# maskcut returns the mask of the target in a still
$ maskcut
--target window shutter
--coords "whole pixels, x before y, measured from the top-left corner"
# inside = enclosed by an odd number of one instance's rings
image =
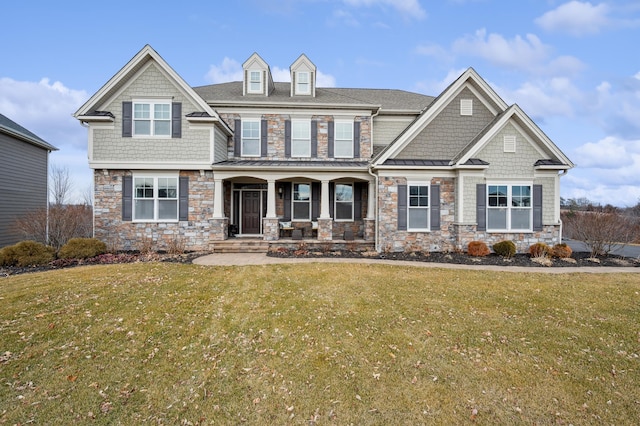
[[[291,155],[291,120],[285,120],[285,157],[290,159]]]
[[[329,184],[329,213],[331,218],[334,218],[334,209],[335,189],[335,185],[332,181]]]
[[[182,104],[179,102],[173,102],[172,105],[172,138],[181,138],[182,136],[181,130],[182,118]]]
[[[477,231],[486,231],[486,184],[476,184],[476,213]]]
[[[283,183],[284,187],[284,221],[290,221],[292,216],[291,212],[292,204],[292,183],[288,182]]]
[[[179,220],[184,221],[188,220],[189,194],[189,177],[181,176],[179,179]]]
[[[360,156],[360,127],[361,123],[359,121],[355,121],[354,124],[354,141],[353,154],[354,158],[359,158]]]
[[[133,181],[132,176],[124,176],[122,183],[122,221],[132,221],[132,203]]]
[[[440,222],[440,185],[432,184],[430,187],[430,227],[431,231],[436,231],[440,230],[441,223]]]
[[[234,122],[234,156],[236,157],[240,157],[241,155],[241,151],[242,129],[242,123],[240,119],[235,119]]]
[[[132,137],[132,124],[133,126],[132,117],[133,114],[132,109],[132,102],[128,101],[129,102],[122,102],[122,137]]]
[[[355,182],[353,187],[354,195],[354,219],[362,219],[362,198],[363,184],[360,182]]]
[[[334,158],[334,122],[329,120],[328,125],[328,158]]]
[[[317,158],[317,147],[318,143],[317,136],[317,124],[318,124],[316,120],[312,120],[311,123],[311,157],[313,158]]]
[[[533,185],[533,231],[542,231],[543,227],[543,208],[542,185]]]
[[[312,182],[312,205],[311,203],[312,212],[311,216],[313,221],[317,220],[319,216],[320,208],[320,182]]]
[[[398,185],[397,192],[397,206],[398,204],[397,213],[398,211],[397,224],[398,230],[407,230],[407,185]]]
[[[266,119],[262,119],[261,122],[261,155],[262,157],[266,157],[268,153],[268,123]]]

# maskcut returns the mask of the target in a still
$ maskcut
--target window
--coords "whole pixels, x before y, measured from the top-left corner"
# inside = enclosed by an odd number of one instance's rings
[[[248,91],[251,93],[262,93],[262,72],[258,70],[253,71],[249,71],[249,82]]]
[[[353,194],[353,184],[343,184],[339,183],[335,185],[335,220],[340,221],[353,221],[353,203],[354,199]]]
[[[299,120],[291,122],[292,129],[291,150],[291,157],[311,157],[311,130],[310,121],[303,121]]]
[[[460,115],[466,116],[470,116],[473,115],[473,99],[461,99],[460,102]]]
[[[410,184],[408,187],[408,228],[411,230],[429,230],[429,184]]]
[[[294,183],[293,190],[293,198],[292,202],[293,220],[303,220],[307,221],[311,220],[311,184],[307,183]]]
[[[529,231],[532,227],[532,193],[530,185],[487,185],[488,200],[487,207],[487,227],[489,230],[512,231]]]
[[[133,103],[133,136],[171,136],[171,103],[167,102],[146,102],[142,101]]]
[[[242,138],[241,145],[242,149],[241,156],[260,156],[260,120],[242,120]]]
[[[311,89],[310,80],[310,72],[296,72],[296,94],[310,94],[311,92],[310,87]]]
[[[142,221],[178,220],[178,177],[156,177],[138,176],[134,178],[134,200],[133,219]]]
[[[341,122],[337,121],[334,125],[334,156],[337,158],[353,158],[353,122]]]

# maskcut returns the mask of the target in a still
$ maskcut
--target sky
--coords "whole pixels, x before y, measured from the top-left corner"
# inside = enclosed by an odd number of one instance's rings
[[[151,45],[191,87],[242,79],[241,64],[256,52],[270,65],[275,81],[289,81],[289,67],[303,52],[318,68],[318,86],[331,87],[399,89],[436,96],[470,66],[509,104],[517,103],[577,166],[561,178],[561,196],[624,207],[640,203],[640,4],[638,0],[573,1],[559,0],[272,0],[244,0],[199,2],[137,1],[81,2],[73,0],[58,2],[33,1],[3,3],[0,39],[4,41],[0,55],[0,112],[60,149],[50,155],[51,164],[70,171],[75,201],[83,201],[93,180],[87,159],[87,130],[71,115],[147,44]]]

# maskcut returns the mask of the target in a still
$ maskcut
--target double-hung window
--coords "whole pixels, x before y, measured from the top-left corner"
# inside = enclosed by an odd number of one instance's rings
[[[353,158],[354,155],[353,150],[353,121],[336,121],[334,125],[334,156],[337,158]]]
[[[140,221],[178,221],[178,178],[174,176],[134,176],[134,186],[133,219]]]
[[[354,201],[353,184],[349,183],[335,183],[335,221],[353,221],[354,213]]]
[[[305,71],[305,72],[300,71],[296,73],[296,94],[310,94],[311,92],[310,87],[311,89],[310,80],[310,73]]]
[[[250,70],[249,73],[249,82],[248,89],[249,93],[262,93],[262,71],[258,70]]]
[[[291,125],[292,129],[291,146],[291,157],[311,157],[311,125],[310,120],[292,120]]]
[[[148,136],[171,137],[171,103],[160,101],[133,101],[133,136]]]
[[[242,139],[241,143],[242,149],[241,156],[260,156],[260,120],[242,120]]]
[[[300,220],[307,221],[311,220],[311,183],[294,183],[293,188],[293,198],[292,202],[293,220]]]
[[[408,222],[408,230],[423,231],[429,230],[429,220],[430,214],[429,205],[429,184],[421,184],[417,183],[408,185],[408,201],[407,206]]]
[[[532,217],[533,213],[532,204],[532,185],[506,185],[487,185],[487,226],[488,230],[499,231],[530,231],[532,228]]]

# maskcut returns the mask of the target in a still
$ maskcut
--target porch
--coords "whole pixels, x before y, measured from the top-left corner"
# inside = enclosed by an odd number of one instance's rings
[[[318,254],[337,253],[343,251],[355,251],[360,252],[375,251],[375,242],[362,239],[347,240],[339,239],[328,241],[319,241],[316,239],[305,238],[298,240],[294,240],[290,238],[285,238],[275,241],[266,241],[260,238],[233,238],[216,242],[212,244],[212,249],[213,253],[266,253],[269,251],[277,251],[290,250],[290,251],[301,250]]]

